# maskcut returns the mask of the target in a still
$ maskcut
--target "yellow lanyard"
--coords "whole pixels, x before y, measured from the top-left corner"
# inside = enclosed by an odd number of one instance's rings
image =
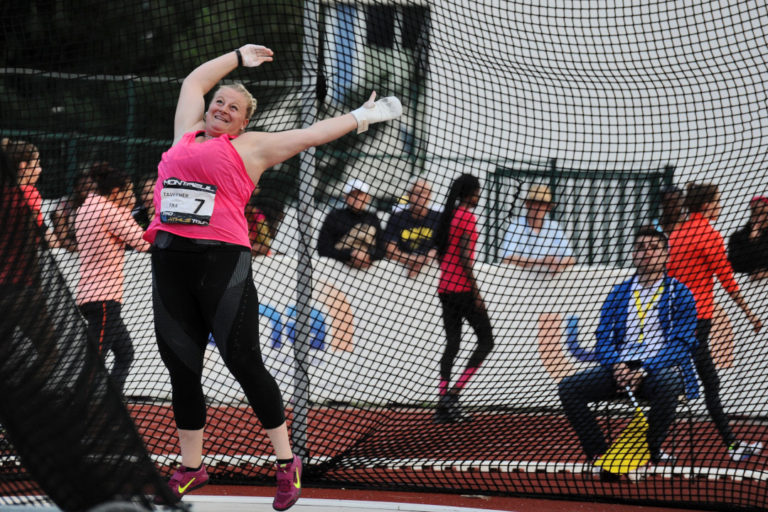
[[[664,291],[664,283],[661,284],[647,305],[643,306],[640,298],[640,294],[638,290],[634,290],[634,296],[636,309],[640,327],[640,333],[638,339],[638,343],[644,343],[644,333],[645,319],[648,311],[654,307],[660,298]]]

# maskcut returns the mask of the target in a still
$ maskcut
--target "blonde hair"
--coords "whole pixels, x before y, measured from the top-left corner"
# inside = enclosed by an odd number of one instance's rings
[[[246,110],[246,118],[250,120],[252,116],[255,112],[257,107],[257,100],[253,96],[242,83],[238,82],[232,82],[234,83],[223,84],[218,87],[215,92],[214,95],[223,88],[229,88],[234,90],[242,94],[246,99],[248,104]]]

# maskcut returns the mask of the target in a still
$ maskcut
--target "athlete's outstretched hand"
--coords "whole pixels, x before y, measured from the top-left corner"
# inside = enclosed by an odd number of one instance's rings
[[[239,48],[242,58],[243,66],[248,67],[256,67],[265,62],[271,62],[273,59],[273,51],[270,49],[260,45],[251,44],[247,44]]]
[[[391,120],[399,117],[402,113],[402,107],[400,101],[395,97],[387,97],[375,102],[376,94],[374,90],[368,100],[359,108],[351,112],[358,122],[358,126],[357,133],[361,133],[367,130],[370,124]]]

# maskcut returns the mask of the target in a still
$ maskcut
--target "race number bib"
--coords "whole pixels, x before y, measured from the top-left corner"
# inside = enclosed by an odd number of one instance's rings
[[[174,178],[168,178],[163,181],[161,193],[161,207],[160,218],[162,223],[171,224],[189,224],[205,226],[209,224],[213,211],[217,187],[213,185],[195,182],[189,182]]]

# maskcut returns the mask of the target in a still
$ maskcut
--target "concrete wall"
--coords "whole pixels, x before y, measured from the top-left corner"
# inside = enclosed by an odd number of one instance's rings
[[[380,262],[367,272],[353,270],[328,259],[314,260],[314,307],[322,320],[321,329],[325,331],[324,349],[311,350],[311,399],[316,402],[336,401],[360,403],[430,403],[435,401],[439,362],[444,346],[441,310],[436,294],[438,270],[432,267],[415,279],[408,279],[403,267],[388,261]],[[611,286],[627,276],[627,270],[595,267],[578,267],[555,278],[504,266],[478,265],[478,279],[491,316],[496,347],[465,391],[465,401],[477,406],[557,407],[556,384],[560,378],[589,364],[577,361],[567,348],[567,324],[577,320],[579,345],[588,350],[594,344],[593,334],[600,306]],[[728,411],[761,415],[768,411],[765,398],[768,394],[768,347],[763,338],[748,331],[743,317],[725,297],[718,297],[727,318],[719,320],[723,390],[723,400]],[[287,308],[294,304],[295,260],[289,256],[257,258],[253,261],[254,280],[265,312],[261,319],[261,342],[264,360],[277,379],[288,401],[293,393],[293,354],[288,340],[291,320]],[[149,255],[129,252],[127,256],[127,272],[124,316],[137,349],[137,359],[127,386],[127,394],[168,398],[169,382],[155,347],[151,302]],[[222,363],[215,348],[209,346],[204,381],[209,399],[229,403],[242,401],[242,392]],[[746,286],[745,293],[767,321],[764,286]],[[70,255],[59,251],[56,255],[71,285],[76,286],[76,260]],[[457,377],[474,345],[474,335],[465,327],[461,352],[455,366]],[[703,400],[699,399],[693,405],[701,410]],[[275,318],[284,325],[275,331]],[[273,346],[279,336],[282,346]]]

